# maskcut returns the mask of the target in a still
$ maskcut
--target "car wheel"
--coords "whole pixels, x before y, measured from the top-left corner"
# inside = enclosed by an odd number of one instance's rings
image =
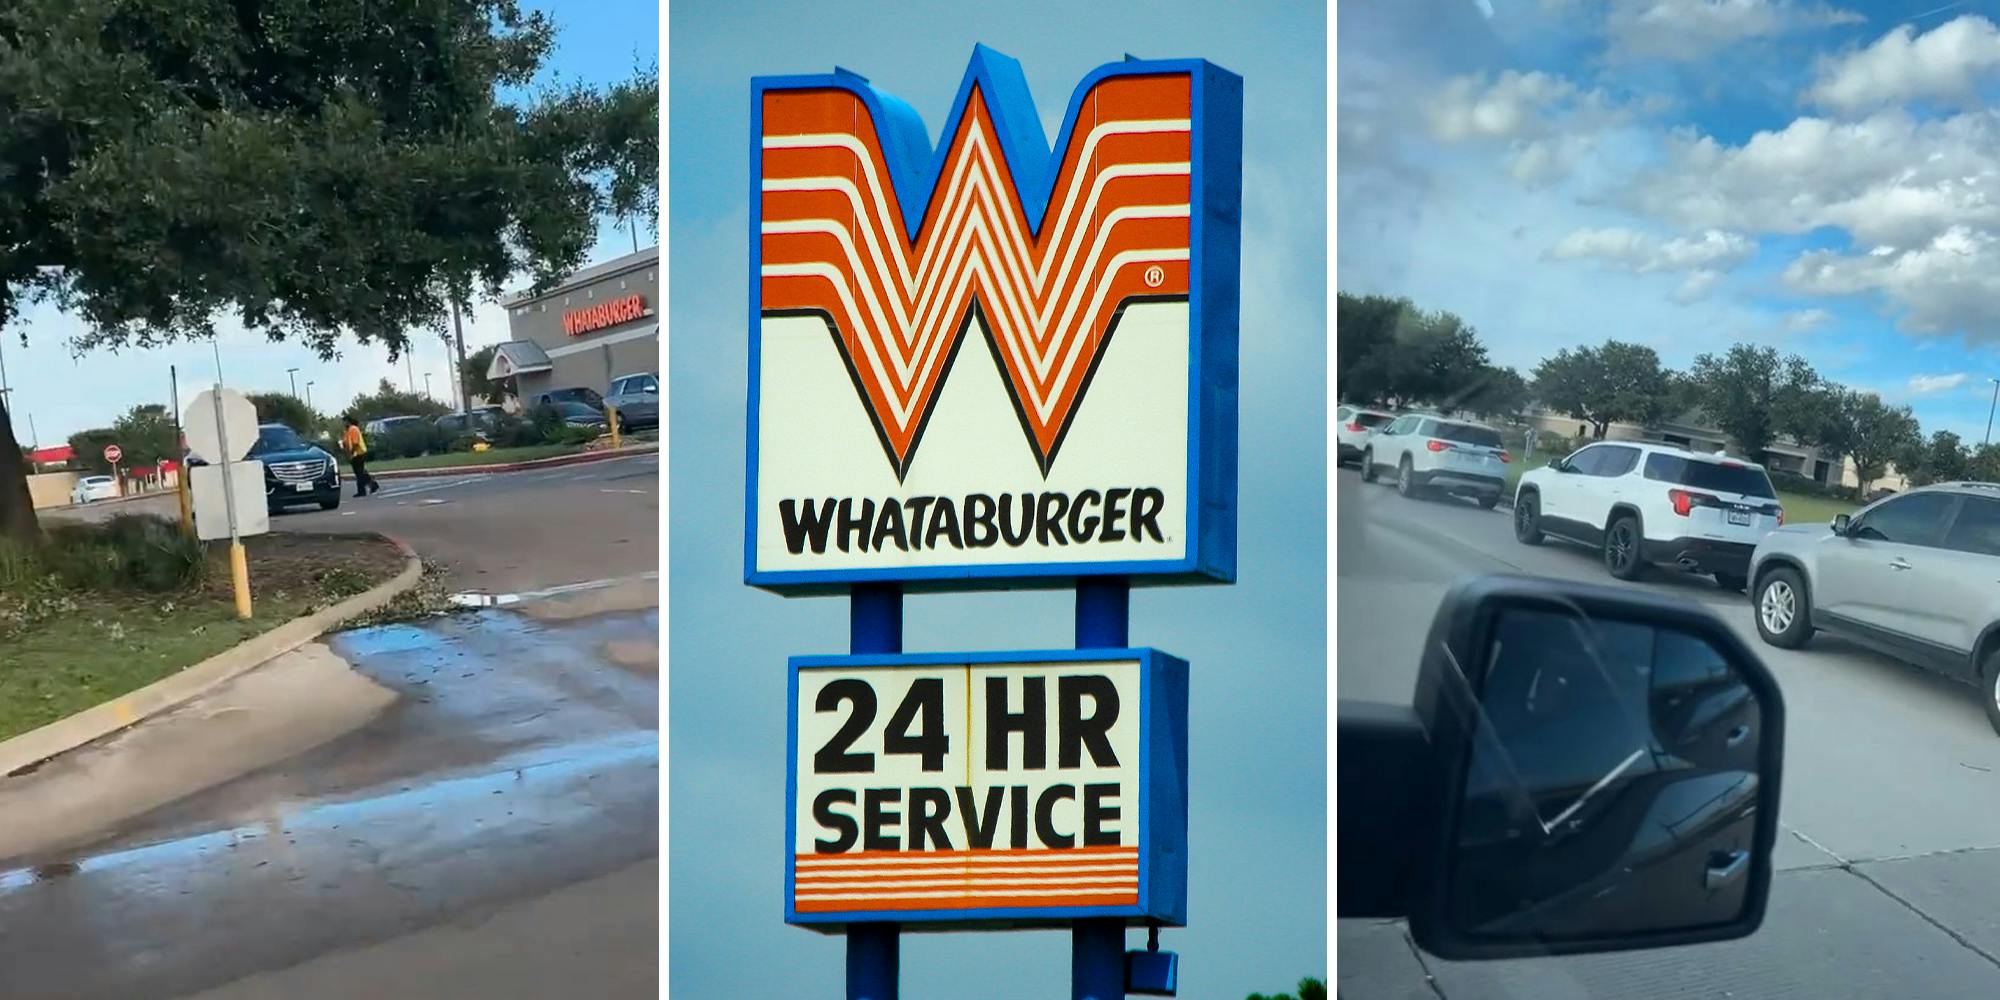
[[[1987,654],[1982,675],[1984,680],[1982,688],[1984,695],[1984,708],[1990,724],[2000,735],[2000,646]]]
[[[1726,591],[1741,593],[1747,585],[1747,578],[1741,574],[1717,572],[1713,576],[1718,586]]]
[[[1624,516],[1613,521],[1605,535],[1603,546],[1603,558],[1608,572],[1615,578],[1628,581],[1637,579],[1643,573],[1644,563],[1640,553],[1641,537],[1638,521],[1631,516]]]
[[[1372,483],[1378,480],[1378,471],[1374,461],[1372,449],[1363,451],[1360,460],[1361,475],[1364,482]]]
[[[1530,493],[1520,496],[1516,499],[1513,519],[1517,541],[1529,545],[1540,545],[1544,540],[1544,534],[1540,528],[1539,504],[1537,495]]]
[[[1417,498],[1421,492],[1414,479],[1413,467],[1410,458],[1406,455],[1399,462],[1396,486],[1397,492],[1405,498]]]
[[[1777,568],[1760,579],[1755,597],[1755,618],[1760,637],[1769,644],[1782,648],[1795,649],[1804,645],[1813,631],[1810,604],[1805,585],[1797,572],[1789,568]]]

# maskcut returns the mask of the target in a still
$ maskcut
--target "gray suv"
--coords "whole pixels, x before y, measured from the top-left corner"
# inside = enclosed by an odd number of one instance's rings
[[[1978,686],[1987,718],[2000,733],[2000,483],[1957,482],[1926,487],[1881,499],[1852,516],[1838,515],[1830,525],[1791,525],[1771,532],[1757,545],[1750,564],[1756,625],[1764,641],[1783,648],[1798,648],[1816,631],[1825,631]]]

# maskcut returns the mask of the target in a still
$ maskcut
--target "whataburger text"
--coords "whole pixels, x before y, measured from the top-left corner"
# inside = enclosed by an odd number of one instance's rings
[[[826,553],[830,544],[840,552],[860,551],[964,549],[1106,543],[1166,542],[1159,519],[1165,504],[1166,492],[1156,487],[1115,487],[1102,490],[978,493],[955,496],[784,498],[774,504],[787,549],[793,555]]]

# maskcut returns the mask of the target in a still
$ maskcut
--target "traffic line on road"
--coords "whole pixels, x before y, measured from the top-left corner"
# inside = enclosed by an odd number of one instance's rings
[[[528,600],[536,600],[607,588],[624,584],[645,581],[658,581],[659,571],[649,571],[636,575],[598,579],[515,593],[493,594],[478,592],[461,592],[450,595],[448,599],[455,604],[468,607],[480,607],[509,605]]]
[[[489,477],[485,474],[462,479],[407,488],[387,489],[371,495],[375,497],[390,498],[473,484]]]

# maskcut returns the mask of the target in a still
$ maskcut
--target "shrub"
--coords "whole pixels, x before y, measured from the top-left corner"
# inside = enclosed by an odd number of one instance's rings
[[[52,529],[33,554],[42,571],[67,588],[79,590],[132,590],[155,593],[170,592],[199,584],[207,568],[206,549],[200,542],[185,535],[172,520],[144,515],[120,515],[100,525],[68,525]]]
[[[544,440],[541,429],[531,422],[514,416],[506,416],[497,420],[488,433],[489,440],[494,447],[505,448],[520,447],[539,444]]]
[[[596,439],[600,435],[595,429],[564,424],[560,426],[548,438],[548,442],[552,444],[571,445],[585,444]]]
[[[452,436],[429,421],[413,421],[394,426],[378,435],[378,440],[370,442],[372,449],[383,458],[414,458],[429,454],[439,454],[451,450]]]

